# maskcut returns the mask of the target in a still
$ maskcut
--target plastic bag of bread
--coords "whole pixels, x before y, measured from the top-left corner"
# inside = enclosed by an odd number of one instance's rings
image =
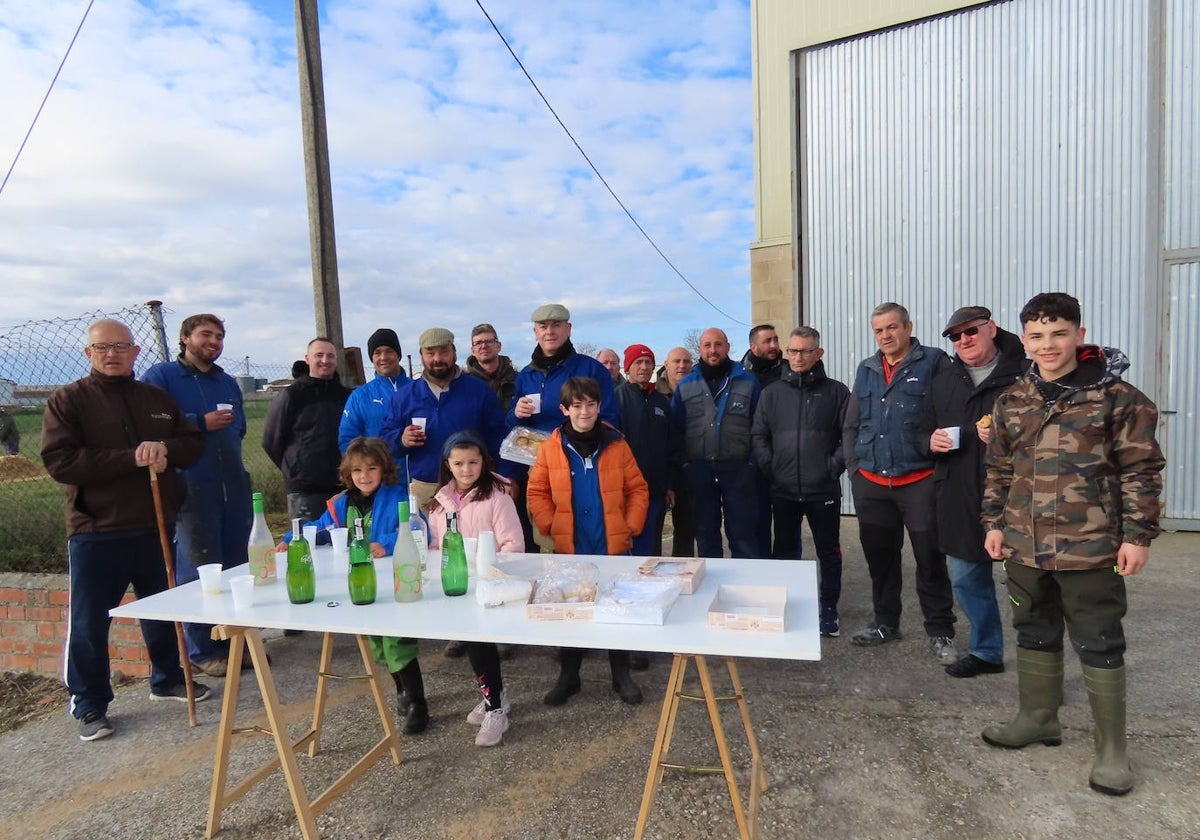
[[[595,602],[598,591],[599,571],[597,565],[585,561],[565,560],[557,558],[547,558],[543,576],[538,579],[534,592],[533,603],[568,603]]]
[[[499,455],[503,459],[532,466],[543,442],[549,438],[551,433],[528,427],[518,426],[509,432],[500,445]]]

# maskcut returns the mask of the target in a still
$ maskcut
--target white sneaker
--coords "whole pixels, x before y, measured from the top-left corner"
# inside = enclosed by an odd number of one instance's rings
[[[481,700],[477,706],[466,716],[466,720],[470,725],[479,726],[483,724],[487,713],[486,706],[486,701]],[[506,688],[501,691],[501,707],[504,711],[506,715],[510,712],[510,706],[507,695],[507,690]]]
[[[475,746],[488,747],[500,745],[504,734],[510,726],[508,716],[503,707],[486,713],[480,729],[475,738]]]

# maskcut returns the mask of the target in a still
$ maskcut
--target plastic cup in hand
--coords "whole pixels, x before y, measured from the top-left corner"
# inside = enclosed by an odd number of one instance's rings
[[[221,578],[222,568],[220,564],[205,564],[197,568],[201,585],[202,591],[204,595],[215,595],[221,593]]]
[[[251,575],[239,575],[230,578],[230,584],[233,600],[234,608],[239,610],[254,606],[255,588],[255,577]]]
[[[493,531],[483,531],[479,533],[475,557],[476,571],[481,578],[489,575],[491,568],[495,565],[496,555],[496,545]]]
[[[306,525],[302,527],[302,532],[304,539],[309,543],[310,549],[315,549],[316,545],[318,529],[316,525]]]
[[[961,427],[957,426],[943,428],[943,431],[950,437],[951,441],[950,449],[955,450],[959,449],[961,444]]]
[[[535,394],[529,394],[525,396],[531,401],[533,414],[541,413],[542,396],[539,392]]]
[[[427,418],[425,417],[413,417],[411,421],[412,425],[418,427],[422,435],[426,434]]]
[[[215,408],[219,411],[233,411],[233,405],[228,403],[218,403]]]

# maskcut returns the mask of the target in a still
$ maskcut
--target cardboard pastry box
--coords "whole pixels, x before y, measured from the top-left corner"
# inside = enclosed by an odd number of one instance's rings
[[[786,587],[777,586],[735,585],[723,584],[718,587],[718,591],[709,608],[707,624],[711,628],[716,628],[765,632],[783,632],[787,595]]]
[[[566,602],[556,603],[533,603],[541,581],[535,581],[526,608],[527,619],[538,621],[578,620],[586,620],[590,621],[594,619],[595,601]]]
[[[678,558],[652,557],[647,559],[637,568],[640,574],[668,578],[679,581],[681,588],[681,594],[690,595],[695,593],[704,578],[706,567],[704,558]]]

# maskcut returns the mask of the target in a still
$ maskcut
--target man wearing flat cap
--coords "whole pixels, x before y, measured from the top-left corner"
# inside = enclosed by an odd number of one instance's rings
[[[992,571],[992,559],[984,549],[984,533],[980,518],[984,477],[984,455],[990,435],[990,419],[996,397],[1016,381],[1027,365],[1020,337],[998,328],[986,306],[966,306],[954,311],[941,335],[948,338],[955,352],[950,364],[935,376],[926,397],[918,432],[918,448],[934,458],[934,484],[938,547],[946,556],[956,602],[972,626],[967,654],[944,667],[948,676],[963,678],[1003,672],[1003,631]]]
[[[401,360],[401,345],[395,331],[388,328],[379,328],[369,338],[367,344],[368,355],[374,367],[376,375],[373,379],[356,389],[349,398],[343,411],[338,436],[339,451],[344,454],[351,441],[358,436],[378,437],[392,399],[396,392],[408,382]]]
[[[463,372],[458,366],[454,334],[447,329],[436,327],[425,330],[418,339],[423,370],[420,375],[394,394],[379,433],[398,462],[406,459],[411,486],[422,508],[426,508],[437,489],[443,443],[453,434],[460,431],[473,430],[485,441],[493,457],[497,457],[500,444],[506,432],[503,413],[493,392],[484,382]]]
[[[650,501],[644,530],[633,539],[632,552],[635,556],[662,556],[662,532],[667,509],[673,505],[674,495],[671,483],[671,448],[678,435],[673,433],[669,399],[657,391],[651,379],[655,366],[655,358],[651,348],[642,344],[633,344],[624,350],[625,381],[616,387],[615,393],[623,432],[633,452],[635,460],[649,487]]]
[[[521,370],[515,381],[515,397],[505,418],[508,428],[523,426],[549,432],[561,426],[560,391],[568,379],[578,376],[594,378],[600,386],[601,399],[599,420],[619,428],[619,420],[610,373],[598,360],[576,352],[571,340],[572,325],[567,307],[559,303],[539,305],[531,314],[536,344],[529,363]],[[515,481],[518,489],[517,506],[526,538],[526,544],[532,550],[534,536],[525,501],[528,466],[513,465],[511,476]],[[535,410],[533,395],[540,397],[540,407]]]

